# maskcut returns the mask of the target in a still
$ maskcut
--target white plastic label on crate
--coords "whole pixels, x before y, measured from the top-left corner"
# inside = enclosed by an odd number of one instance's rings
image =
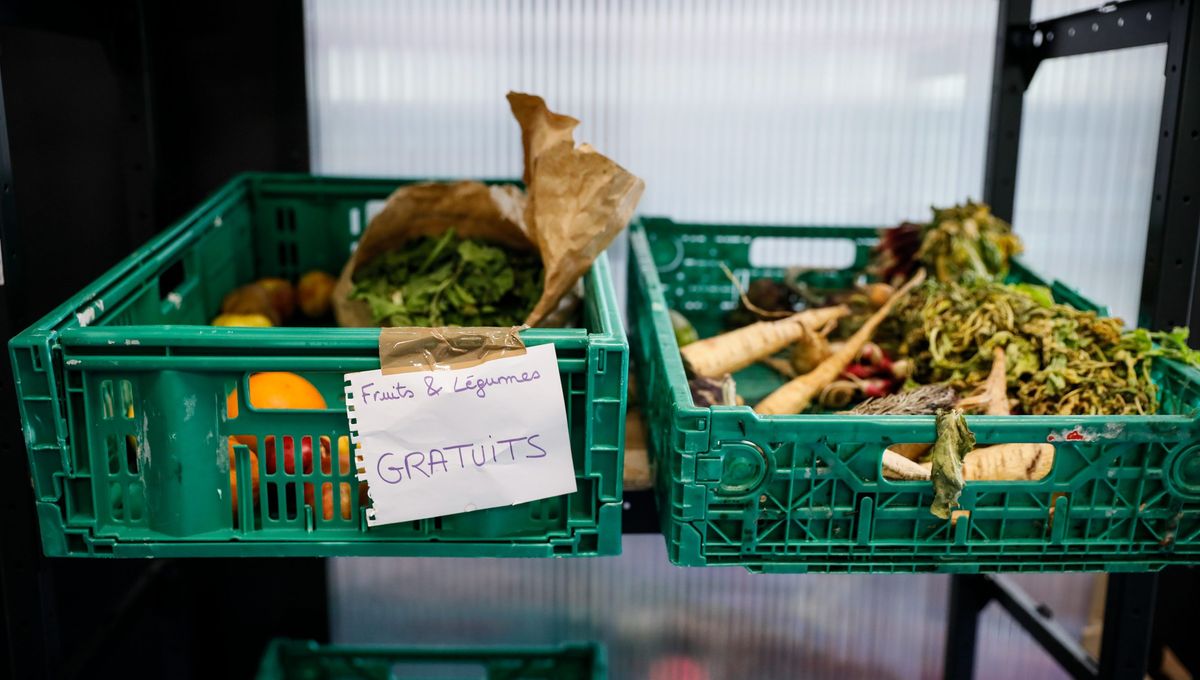
[[[370,527],[521,503],[575,492],[576,484],[562,390],[554,345],[530,346],[524,355],[496,359],[471,367],[384,375],[378,370],[347,374],[347,412],[356,452],[358,479],[367,482],[372,505],[366,515]]]

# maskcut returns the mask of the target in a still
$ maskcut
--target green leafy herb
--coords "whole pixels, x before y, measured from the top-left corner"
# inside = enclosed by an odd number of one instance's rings
[[[1185,327],[1176,327],[1171,332],[1159,331],[1150,331],[1140,328],[1129,332],[1123,340],[1131,350],[1152,357],[1161,357],[1181,362],[1190,366],[1200,368],[1200,350],[1193,349],[1187,345],[1189,330]]]
[[[407,243],[403,249],[387,252],[373,259],[355,272],[351,297],[367,302],[376,323],[385,326],[509,326],[521,324],[541,296],[543,284],[543,266],[537,252],[511,250],[473,239],[458,239],[452,228],[438,237],[427,237]]]

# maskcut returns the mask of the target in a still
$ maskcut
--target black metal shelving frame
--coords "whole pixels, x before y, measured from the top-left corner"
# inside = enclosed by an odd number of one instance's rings
[[[1012,220],[1024,97],[1041,63],[1046,60],[1158,44],[1166,44],[1165,82],[1138,322],[1142,327],[1163,328],[1188,325],[1194,337],[1200,324],[1200,298],[1197,294],[1197,248],[1200,243],[1200,13],[1192,0],[1130,0],[1047,20],[1031,22],[1031,0],[1000,0],[996,42],[985,172],[984,199],[999,217]],[[976,631],[980,612],[993,600],[1009,613],[1072,677],[1082,679],[1140,679],[1146,675],[1158,582],[1158,573],[1125,573],[1108,575],[1100,659],[1095,659],[1055,621],[1052,612],[1029,597],[1007,577],[996,575],[955,575],[951,577],[944,670],[947,679],[958,680],[975,677]]]
[[[37,282],[35,245],[47,243],[21,216],[47,203],[34,176],[53,162],[16,147],[10,85],[15,71],[29,85],[50,70],[12,61],[14,52],[36,54],[3,43],[18,31],[46,32],[70,39],[54,43],[55,49],[82,50],[74,38],[97,41],[114,83],[114,137],[95,144],[118,158],[108,193],[119,193],[116,212],[89,225],[63,225],[63,239],[89,226],[114,230],[114,253],[141,244],[159,224],[199,198],[221,178],[245,169],[299,171],[308,169],[308,135],[303,74],[303,20],[300,0],[246,6],[234,0],[210,0],[201,16],[186,7],[125,0],[100,5],[78,0],[59,6],[28,0],[0,4],[0,236],[4,282],[0,289],[0,336],[8,338],[56,299],[27,293]],[[6,458],[20,461],[17,473],[0,475],[0,506],[6,514],[0,525],[0,597],[6,646],[0,646],[0,667],[18,677],[79,676],[101,647],[132,631],[138,617],[151,620],[169,608],[175,619],[201,615],[246,602],[244,592],[226,587],[231,582],[258,594],[262,609],[274,615],[256,617],[249,625],[280,625],[293,636],[326,637],[323,561],[309,560],[281,572],[269,561],[219,560],[89,564],[43,558],[40,552],[8,364],[0,367],[0,415],[6,432],[0,447]],[[1012,220],[1024,95],[1043,60],[1155,44],[1166,44],[1165,82],[1138,324],[1158,329],[1184,324],[1200,337],[1197,252],[1200,239],[1200,14],[1193,0],[1130,0],[1044,21],[1031,22],[1031,0],[1000,0],[983,196],[998,216]],[[1001,574],[951,576],[944,673],[953,680],[974,677],[978,616],[991,601],[1003,608],[1074,678],[1143,678],[1146,672],[1159,576],[1153,573],[1110,574],[1100,659],[1093,659],[1054,619],[1053,614]],[[190,652],[157,663],[177,677],[230,667],[258,654],[253,637],[158,621],[160,638],[189,633],[203,637]],[[658,532],[651,491],[627,494],[625,532]],[[246,105],[245,95],[262,91],[269,100],[248,123],[233,115],[210,117],[197,105],[209,98],[229,107]],[[109,581],[114,592],[106,600],[75,603],[80,589],[68,585],[79,576]],[[240,135],[249,141],[237,148],[214,151],[211,141]],[[224,640],[225,666],[214,665],[205,644]],[[210,64],[218,50],[238,56]],[[309,600],[307,609],[292,602],[299,591]],[[71,619],[82,613],[90,620],[82,627]],[[172,609],[181,597],[188,609]],[[25,164],[12,165],[19,151]]]

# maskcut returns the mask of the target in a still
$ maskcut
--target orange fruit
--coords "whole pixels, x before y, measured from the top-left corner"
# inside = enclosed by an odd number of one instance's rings
[[[264,372],[251,375],[249,381],[249,403],[256,409],[326,409],[326,403],[322,395],[312,383],[297,374],[286,372]],[[251,452],[253,468],[252,481],[255,502],[258,500],[257,438],[249,435],[232,435],[230,445],[231,455],[233,443],[247,446]],[[238,414],[238,399],[236,389],[227,396],[227,413],[229,418],[236,418]],[[268,450],[268,473],[273,473],[275,468],[275,456],[274,437],[268,437],[266,442]],[[293,447],[285,447],[285,470],[291,475],[295,470]],[[305,469],[311,469],[311,447],[302,447],[309,450],[303,451],[302,464]],[[231,471],[231,485],[236,508],[236,475]]]
[[[367,483],[358,481],[358,499],[353,498],[352,483],[346,482],[340,482],[340,518],[344,520],[351,520],[352,504],[357,500],[358,507],[363,508],[367,506],[369,501],[367,491]],[[333,484],[324,484],[322,496],[323,504],[323,516],[325,520],[334,519],[333,496]]]
[[[263,372],[250,375],[249,383],[249,402],[252,407],[259,409],[326,409],[326,403],[319,390],[304,378],[294,373],[286,372]],[[227,413],[229,418],[238,418],[238,400],[235,390],[227,396]]]

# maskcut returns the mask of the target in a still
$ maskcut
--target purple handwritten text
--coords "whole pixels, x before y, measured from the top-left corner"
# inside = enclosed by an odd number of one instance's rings
[[[495,386],[530,382],[541,378],[540,372],[535,370],[531,372],[523,372],[519,374],[513,374],[479,378],[469,375],[462,379],[461,386],[459,377],[455,376],[453,389],[455,393],[466,392],[473,392],[479,398],[486,398],[488,388]]]
[[[536,433],[529,435],[485,442],[444,445],[439,448],[431,448],[427,451],[412,451],[404,453],[385,452],[378,458],[376,471],[380,479],[387,484],[399,484],[406,480],[412,481],[431,478],[436,475],[454,472],[453,463],[456,457],[460,469],[515,462],[520,458],[532,459],[545,458],[549,452],[535,442],[542,436]],[[446,452],[458,453],[447,457]]]

